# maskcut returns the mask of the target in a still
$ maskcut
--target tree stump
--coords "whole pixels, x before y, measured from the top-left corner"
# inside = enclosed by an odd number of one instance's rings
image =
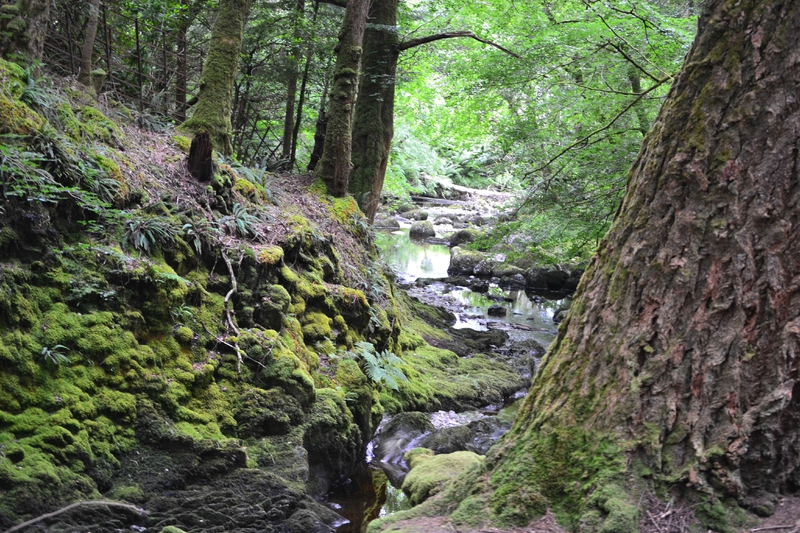
[[[209,182],[213,177],[215,172],[212,154],[212,145],[209,133],[204,130],[195,134],[191,144],[188,159],[188,168],[191,175],[201,182]]]

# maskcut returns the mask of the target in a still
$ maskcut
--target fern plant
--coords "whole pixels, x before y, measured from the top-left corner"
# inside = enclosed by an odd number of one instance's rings
[[[387,350],[376,352],[373,344],[368,342],[363,341],[355,344],[354,351],[346,352],[349,356],[360,362],[361,369],[369,379],[376,384],[384,384],[393,390],[399,390],[399,383],[408,381],[408,379],[399,367],[405,362],[399,357],[393,353]]]
[[[241,237],[247,237],[256,233],[256,224],[259,222],[257,217],[249,213],[245,207],[238,203],[235,203],[232,210],[232,214],[222,217],[219,222],[221,227],[225,229],[230,234],[235,234]]]
[[[140,252],[144,252],[149,255],[153,249],[157,246],[174,242],[174,238],[177,232],[175,228],[166,220],[161,217],[141,218],[143,217],[133,217],[126,222],[125,229],[122,243],[124,248],[130,246]]]
[[[52,347],[43,347],[41,351],[41,355],[44,361],[53,363],[58,366],[62,363],[68,363],[69,361],[68,357],[63,352],[68,349],[65,345],[58,344]]]

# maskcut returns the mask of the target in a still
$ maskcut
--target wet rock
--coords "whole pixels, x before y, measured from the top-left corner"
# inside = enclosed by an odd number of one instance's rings
[[[446,215],[439,215],[433,220],[433,224],[436,225],[452,225],[453,221],[453,220],[450,216]]]
[[[431,237],[435,236],[435,231],[432,222],[425,220],[413,223],[409,231],[409,235],[412,237],[422,238],[427,237]]]
[[[453,275],[473,275],[475,272],[475,267],[480,263],[486,259],[485,255],[480,252],[468,250],[460,247],[452,247],[450,253],[450,264],[448,268],[448,274]]]
[[[493,305],[488,308],[487,313],[489,316],[500,317],[505,317],[507,314],[507,309],[505,306]]]
[[[496,264],[494,260],[490,258],[486,258],[478,263],[474,268],[474,274],[477,276],[481,276],[488,277],[492,276],[494,268]]]
[[[421,210],[416,210],[405,213],[406,217],[416,221],[426,221],[429,216],[428,212]]]
[[[553,320],[555,324],[558,324],[564,320],[572,304],[572,298],[568,298],[564,299],[561,305],[554,314]]]
[[[572,291],[576,290],[582,276],[584,270],[576,270],[571,272],[569,277],[564,284],[563,289],[567,290]]]
[[[415,412],[405,412],[394,416],[385,426],[380,429],[373,442],[374,448],[374,461],[379,462],[389,478],[396,482],[401,482],[409,468],[403,458],[405,453],[418,446],[419,440],[426,435],[434,430],[427,413]]]
[[[450,246],[452,247],[459,246],[463,244],[474,242],[478,237],[482,235],[480,231],[473,229],[469,229],[465,228],[455,232],[450,237]]]
[[[509,265],[503,264],[495,267],[493,274],[499,278],[512,277],[519,275],[522,275],[524,278],[525,270],[513,265]]]
[[[502,276],[498,281],[498,285],[502,287],[513,289],[524,289],[526,286],[526,281],[523,275],[519,273],[512,276]]]
[[[234,416],[237,421],[238,433],[241,438],[258,437],[287,434],[290,430],[291,426],[299,424],[303,417],[302,409],[299,403],[292,397],[286,394],[280,389],[272,389],[268,390],[253,388],[240,395]]]
[[[399,221],[393,217],[385,217],[383,218],[376,218],[373,224],[374,228],[389,229],[399,229],[400,225]]]
[[[470,451],[484,456],[489,448],[505,433],[510,429],[510,423],[501,421],[496,417],[486,417],[471,422],[465,426],[448,427],[436,430],[423,438],[419,443],[420,447],[431,449],[436,454],[445,454],[460,451]]]
[[[473,215],[467,219],[467,222],[476,226],[482,226],[485,224],[485,220],[482,216],[478,215]]]
[[[476,278],[474,278],[468,285],[470,289],[474,292],[479,293],[486,293],[489,291],[490,285],[487,281]]]
[[[528,288],[533,289],[562,290],[565,284],[570,277],[569,273],[554,267],[534,267],[525,272],[525,276]]]

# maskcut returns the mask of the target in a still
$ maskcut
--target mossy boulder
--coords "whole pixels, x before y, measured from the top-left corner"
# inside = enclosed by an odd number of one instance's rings
[[[237,422],[238,434],[240,438],[258,437],[274,435],[283,435],[289,433],[292,426],[298,425],[302,422],[304,415],[299,402],[294,398],[288,395],[280,389],[268,389],[250,388],[240,395],[238,399],[234,416]]]
[[[411,225],[409,232],[410,237],[417,238],[421,238],[434,237],[436,233],[432,222],[425,220],[421,220],[423,221],[418,221]]]
[[[479,264],[487,259],[484,253],[465,249],[459,246],[450,249],[450,264],[448,268],[448,274],[452,276],[455,275],[474,275],[476,268]]]
[[[402,485],[403,492],[407,494],[412,505],[417,505],[440,491],[445,483],[452,480],[466,472],[471,468],[482,463],[484,458],[472,452],[464,451],[455,452],[450,454],[434,455],[432,451],[422,448],[418,448],[408,452],[405,457],[411,468]]]
[[[484,234],[481,231],[469,228],[465,228],[457,231],[452,234],[449,239],[449,243],[450,247],[454,247],[473,242]]]

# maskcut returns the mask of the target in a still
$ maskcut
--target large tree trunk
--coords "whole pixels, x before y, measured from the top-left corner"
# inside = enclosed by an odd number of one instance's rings
[[[99,10],[100,0],[91,0],[88,5],[89,13],[85,30],[81,56],[81,65],[77,80],[82,84],[88,87],[91,83],[91,77],[93,52],[99,18]]]
[[[515,426],[489,461],[493,494],[487,501],[496,520],[523,524],[548,504],[575,520],[572,525],[583,530],[599,529],[599,521],[626,520],[636,529],[636,492],[649,485],[672,490],[677,496],[697,501],[696,514],[720,532],[726,509],[735,503],[768,513],[773,494],[800,488],[800,253],[796,240],[800,226],[800,185],[798,181],[800,113],[796,82],[800,77],[800,2],[785,0],[707,0],[699,25],[699,34],[631,172],[627,192],[617,218],[583,278],[571,310],[540,369]]]
[[[199,95],[193,116],[180,126],[181,130],[192,133],[206,131],[210,134],[215,149],[226,155],[231,154],[231,118],[234,82],[238,69],[238,63],[244,29],[250,5],[250,0],[220,0],[218,13],[212,31],[210,47],[201,75]]]
[[[339,36],[339,41],[335,49],[337,57],[329,100],[328,120],[323,154],[318,165],[318,171],[326,185],[329,194],[340,197],[347,193],[349,176],[351,168],[351,132],[353,108],[355,101],[362,50],[362,44],[369,4],[369,0],[348,0],[345,16]]]
[[[50,14],[50,0],[19,0],[15,3],[3,5],[0,9],[0,56],[15,59],[20,55],[29,63],[35,65],[42,60],[45,40]]]
[[[360,82],[358,100],[356,104],[353,131],[352,159],[353,169],[350,178],[349,188],[368,220],[373,221],[378,208],[386,171],[393,134],[394,99],[399,38],[397,24],[397,14],[398,0],[375,0],[370,11],[370,26],[365,30],[364,43],[363,72]]]

